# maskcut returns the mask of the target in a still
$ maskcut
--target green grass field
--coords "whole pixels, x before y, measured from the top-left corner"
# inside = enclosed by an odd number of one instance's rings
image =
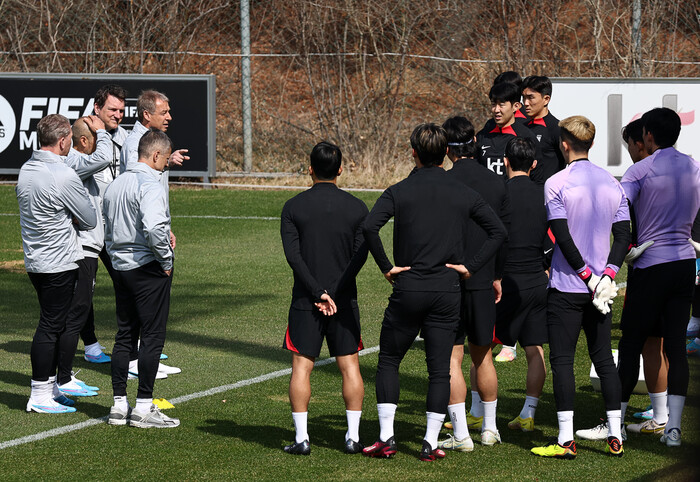
[[[684,417],[683,447],[668,450],[656,437],[631,434],[621,460],[604,455],[604,442],[579,441],[576,461],[542,459],[529,454],[530,447],[544,443],[558,431],[550,376],[537,411],[535,433],[510,432],[505,424],[518,414],[524,398],[525,359],[520,355],[515,362],[498,366],[499,382],[498,424],[504,444],[493,447],[476,446],[473,453],[448,453],[446,460],[423,464],[416,459],[424,432],[427,377],[421,343],[417,342],[406,356],[401,369],[401,397],[395,425],[399,452],[392,460],[374,460],[342,454],[345,419],[339,376],[333,364],[318,367],[313,374],[309,423],[312,451],[310,458],[285,455],[281,448],[294,437],[287,392],[288,375],[180,403],[166,413],[181,418],[181,427],[171,430],[142,430],[99,423],[64,434],[0,449],[0,479],[142,479],[391,480],[462,479],[489,480],[690,480],[699,477],[697,457],[700,440],[696,427],[699,414],[698,358],[691,359],[691,384]],[[171,310],[165,351],[183,372],[156,383],[155,395],[169,400],[288,368],[291,356],[281,348],[293,278],[282,252],[277,219],[284,203],[295,192],[276,192],[172,189],[170,198],[174,230],[178,238]],[[37,298],[23,267],[17,203],[12,185],[0,188],[0,444],[104,416],[112,405],[109,365],[93,365],[82,360],[82,342],[74,363],[80,379],[103,388],[98,397],[78,399],[78,413],[53,416],[25,412],[30,382],[29,348],[38,317]],[[357,279],[365,348],[377,346],[382,316],[390,290],[371,257]],[[577,387],[575,429],[597,426],[604,413],[602,397],[592,389],[588,377],[590,365],[582,334],[576,364]],[[115,330],[113,289],[107,273],[101,266],[95,293],[97,336],[110,353]],[[377,353],[360,357],[366,392],[361,434],[363,442],[372,443],[378,434],[374,381]],[[648,398],[634,394],[628,414],[645,408]],[[620,302],[615,303],[613,345],[617,345]],[[370,206],[377,197],[376,192],[358,195]],[[136,383],[129,382],[130,402],[134,402]],[[382,234],[390,240],[390,224]]]

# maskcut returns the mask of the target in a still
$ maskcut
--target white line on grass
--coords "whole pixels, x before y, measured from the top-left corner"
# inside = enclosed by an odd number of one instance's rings
[[[174,398],[169,401],[174,404],[186,402],[192,400],[206,397],[227,391],[263,382],[291,374],[291,368],[287,368],[245,380]],[[92,419],[82,422],[57,428],[31,435],[0,443],[0,450],[38,441],[52,437],[61,435],[86,428],[106,422],[108,415],[103,417]],[[336,358],[332,357],[317,362],[313,365],[318,367],[334,363]],[[375,346],[359,352],[359,356],[375,353],[379,351],[379,346]]]

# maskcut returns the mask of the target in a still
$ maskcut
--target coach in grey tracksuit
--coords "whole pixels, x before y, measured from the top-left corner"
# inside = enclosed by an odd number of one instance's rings
[[[76,229],[87,230],[95,228],[98,221],[95,208],[76,173],[65,164],[63,158],[69,151],[71,143],[71,133],[70,124],[66,118],[56,113],[42,118],[37,126],[37,134],[41,149],[33,152],[32,156],[21,168],[16,189],[20,214],[21,234],[25,256],[25,267],[38,295],[41,311],[39,322],[31,347],[32,376],[32,393],[26,410],[44,413],[55,413],[60,406],[53,401],[53,388],[59,335],[64,329],[77,275],[77,262],[83,258],[83,252],[79,243]]]
[[[169,307],[173,253],[170,243],[170,221],[166,194],[159,180],[172,149],[170,139],[161,131],[152,129],[141,137],[139,145],[139,162],[131,164],[106,190],[103,202],[106,247],[115,270],[115,284],[118,330],[112,357],[112,381],[116,408],[118,401],[126,398],[126,386],[130,351],[140,332],[141,338],[138,366],[139,380],[136,406],[133,411],[142,415],[151,407],[153,387],[164,342]]]
[[[66,165],[73,169],[82,181],[85,188],[97,213],[97,224],[94,229],[78,232],[79,242],[82,247],[84,259],[78,261],[78,277],[70,310],[66,322],[66,327],[60,338],[57,382],[61,386],[71,381],[72,365],[76,350],[79,334],[88,321],[94,324],[94,314],[92,300],[98,264],[99,254],[104,245],[104,229],[102,213],[102,202],[98,185],[94,176],[112,163],[112,145],[110,137],[101,120],[94,116],[76,120],[72,129],[73,145],[65,159]]]

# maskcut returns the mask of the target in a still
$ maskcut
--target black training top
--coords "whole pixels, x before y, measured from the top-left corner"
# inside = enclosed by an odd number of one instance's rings
[[[517,176],[506,181],[511,201],[511,214],[507,253],[502,286],[504,291],[511,291],[529,288],[547,283],[548,278],[545,272],[545,251],[553,247],[547,233],[548,227],[547,216],[542,187],[533,182],[528,176]]]
[[[313,187],[297,195],[286,202],[281,214],[281,236],[285,255],[294,275],[294,284],[292,293],[294,305],[300,309],[311,309],[325,291],[338,303],[357,298],[355,277],[367,259],[367,247],[361,231],[361,225],[368,212],[367,206],[360,200],[331,183],[316,183]]]
[[[464,158],[455,161],[453,167],[447,174],[479,193],[497,215],[508,231],[510,220],[510,205],[509,198],[504,180],[499,176],[485,167],[479,164],[477,160]],[[472,277],[463,283],[463,287],[469,290],[486,289],[491,288],[493,280],[502,278],[503,262],[505,258],[505,242],[496,256],[492,257],[480,270],[472,274]],[[487,234],[471,219],[469,223],[465,249],[465,259],[467,259],[478,251],[487,239]]]
[[[559,148],[559,139],[560,133],[559,120],[549,112],[544,118],[530,120],[527,126],[535,135],[539,142],[541,153],[541,157],[537,159],[537,166],[530,174],[531,179],[538,184],[543,185],[546,180],[553,175],[566,167],[566,162]]]
[[[478,271],[494,254],[506,236],[506,230],[498,218],[478,194],[452,178],[441,167],[431,166],[417,169],[404,180],[390,187],[380,196],[364,223],[363,232],[371,252],[382,273],[387,273],[393,266],[386,255],[379,234],[381,228],[394,216],[393,252],[396,266],[412,268],[398,275],[394,284],[395,290],[414,291],[460,291],[458,272],[444,266],[448,263],[465,265],[470,272]],[[473,257],[464,260],[464,240],[467,236],[468,226],[467,222],[471,217],[488,233],[488,239]]]
[[[479,163],[498,174],[506,178],[506,169],[503,161],[506,145],[512,136],[529,137],[535,142],[536,150],[535,158],[539,159],[542,157],[540,145],[534,133],[525,126],[518,123],[515,123],[503,128],[495,127],[490,129],[486,128],[482,129],[477,135],[477,142],[479,146],[478,157]]]

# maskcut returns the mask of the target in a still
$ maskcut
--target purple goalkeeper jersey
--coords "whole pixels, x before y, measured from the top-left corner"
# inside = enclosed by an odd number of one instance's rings
[[[621,221],[629,221],[629,211],[626,197],[621,185],[610,173],[587,160],[577,160],[548,179],[545,184],[545,202],[548,220],[566,219],[571,236],[585,263],[599,277],[608,266],[617,272],[620,267],[607,264],[610,248],[610,239],[612,224]],[[551,266],[549,286],[563,292],[576,293],[589,293],[588,288],[567,261],[558,245],[555,245]]]
[[[624,175],[621,182],[627,196],[633,208],[636,220],[638,245],[651,240],[655,242],[634,263],[635,268],[645,268],[663,263],[695,258],[695,251],[688,241],[691,236],[692,225],[700,207],[700,162],[670,147],[656,150],[652,155],[631,166]]]

